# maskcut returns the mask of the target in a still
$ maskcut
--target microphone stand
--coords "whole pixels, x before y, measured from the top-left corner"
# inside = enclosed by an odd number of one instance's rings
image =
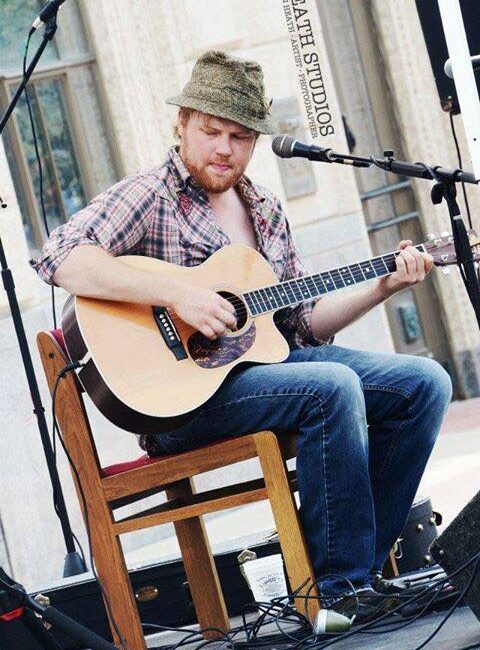
[[[115,650],[116,646],[106,640],[48,604],[44,604],[26,593],[22,585],[15,582],[0,567],[0,624],[3,629],[0,641],[4,640],[3,631],[7,637],[8,647],[19,647],[19,641],[25,642],[25,635],[32,637],[46,650],[62,650],[63,645],[59,644],[44,625],[42,620],[64,633],[83,647],[87,647],[93,650]],[[75,647],[79,647],[76,643]]]
[[[60,520],[67,552],[64,565],[64,577],[76,575],[86,572],[85,563],[75,548],[73,535],[55,462],[47,425],[45,417],[45,410],[42,404],[37,381],[18,303],[15,292],[15,286],[12,274],[8,266],[2,242],[0,236],[0,262],[2,279],[6,292],[21,354],[33,404],[33,411],[36,417],[55,499],[56,511]],[[3,130],[34,70],[45,48],[54,35],[57,27],[55,13],[46,24],[42,41],[26,72],[23,80],[0,122],[0,135]],[[4,202],[0,202],[0,207],[7,207]]]
[[[408,177],[422,178],[437,181],[431,191],[431,199],[434,204],[440,204],[443,198],[447,202],[452,229],[453,240],[458,266],[480,329],[480,288],[468,235],[456,197],[456,183],[463,182],[474,184],[479,184],[474,175],[459,169],[452,170],[437,166],[431,166],[421,162],[414,163],[396,160],[392,151],[384,151],[384,159],[377,159],[372,156],[368,158],[364,157],[340,154],[329,148],[311,147],[308,154],[308,158],[322,162],[344,164],[366,168],[373,165],[389,172]]]

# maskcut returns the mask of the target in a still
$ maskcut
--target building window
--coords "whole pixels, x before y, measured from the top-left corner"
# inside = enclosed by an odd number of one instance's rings
[[[47,47],[36,71],[29,82],[29,93],[43,170],[43,197],[49,231],[63,223],[75,212],[84,206],[88,200],[118,180],[119,176],[105,117],[105,112],[102,108],[94,58],[90,52],[77,3],[64,3],[59,13],[57,34]],[[37,255],[47,235],[41,214],[39,173],[25,98],[23,94],[4,134],[5,149],[21,212],[26,236],[32,255]],[[0,40],[0,103],[4,111],[20,82],[24,44],[31,24],[43,4],[40,0],[6,0],[0,4],[0,22],[2,29]],[[28,52],[33,55],[41,39],[41,30],[36,31]]]

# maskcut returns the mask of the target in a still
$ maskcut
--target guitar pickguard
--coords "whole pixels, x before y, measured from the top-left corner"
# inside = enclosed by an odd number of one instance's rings
[[[206,368],[214,368],[224,366],[239,358],[247,352],[252,346],[255,340],[256,332],[255,324],[252,322],[246,331],[238,335],[222,336],[212,341],[199,332],[195,332],[187,341],[187,346],[192,359],[201,367]]]

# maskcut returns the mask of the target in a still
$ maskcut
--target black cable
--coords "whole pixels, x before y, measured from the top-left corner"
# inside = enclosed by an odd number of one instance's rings
[[[477,574],[480,562],[480,554],[477,554],[475,565],[472,570],[472,573],[464,588],[447,613],[439,624],[425,641],[413,650],[420,650],[426,646],[430,642],[446,623],[460,603],[470,588],[476,575]]]
[[[459,168],[462,168],[462,158],[458,140],[455,127],[452,110],[449,113],[451,130],[455,145],[458,159]],[[462,180],[462,189],[468,218],[468,222],[470,230],[473,230],[473,224],[470,209],[469,203],[466,191],[465,183]],[[477,268],[477,279],[480,284],[480,268]]]
[[[477,573],[480,562],[480,550],[449,576],[434,581],[432,585],[426,588],[406,601],[377,619],[370,623],[366,623],[355,628],[332,639],[325,642],[317,643],[309,645],[309,649],[322,650],[350,637],[364,632],[369,630],[373,627],[384,621],[396,613],[401,611],[403,607],[414,602],[432,590],[437,589],[439,585],[443,584],[464,570],[474,562],[476,563],[473,575]],[[459,603],[462,598],[458,598],[455,605],[452,609],[452,613]],[[384,633],[388,633],[387,629]],[[461,595],[463,598],[463,591]],[[449,616],[452,614],[446,614]]]
[[[52,393],[52,404],[53,436],[57,435],[66,456],[74,474],[81,497],[86,530],[90,564],[93,575],[99,587],[100,592],[104,600],[109,617],[118,636],[123,650],[129,650],[127,642],[121,633],[111,611],[111,605],[97,572],[93,560],[93,551],[90,533],[89,520],[86,499],[80,479],[78,471],[69,453],[64,441],[57,422],[55,406],[57,392],[60,380],[64,378],[66,374],[81,366],[80,362],[76,362],[65,365],[59,372],[56,379]]]
[[[449,111],[450,124],[453,138],[455,143],[456,151],[458,159],[458,165],[460,169],[463,167],[461,153],[455,128],[452,111]],[[473,229],[472,221],[469,204],[466,192],[465,184],[463,181],[461,182],[465,204],[468,217],[469,228]]]
[[[39,151],[37,135],[26,82],[25,84],[24,91],[29,117],[37,163],[39,176],[39,188],[41,212],[47,238],[50,236],[50,232],[47,220],[44,197],[43,170],[41,159]],[[27,57],[28,49],[31,37],[34,32],[30,30],[25,47],[23,61],[23,80],[25,83],[27,70]],[[52,310],[54,329],[57,329],[57,325],[55,299],[55,288],[52,284],[51,289],[51,298]]]

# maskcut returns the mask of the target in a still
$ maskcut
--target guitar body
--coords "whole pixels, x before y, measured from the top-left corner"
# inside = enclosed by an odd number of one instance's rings
[[[121,428],[137,433],[157,433],[181,426],[194,416],[198,408],[213,395],[233,368],[242,362],[271,363],[283,361],[289,354],[288,344],[273,322],[273,313],[262,314],[252,318],[241,295],[247,291],[278,283],[278,279],[266,260],[252,248],[240,245],[231,245],[218,250],[201,265],[194,267],[177,266],[157,259],[139,256],[127,256],[116,258],[122,263],[222,293],[236,307],[239,329],[212,342],[181,320],[175,313],[162,309],[156,318],[153,306],[72,296],[65,303],[62,321],[65,342],[71,360],[85,363],[78,372],[78,378],[93,402],[108,419]],[[166,344],[171,342],[175,349]]]

